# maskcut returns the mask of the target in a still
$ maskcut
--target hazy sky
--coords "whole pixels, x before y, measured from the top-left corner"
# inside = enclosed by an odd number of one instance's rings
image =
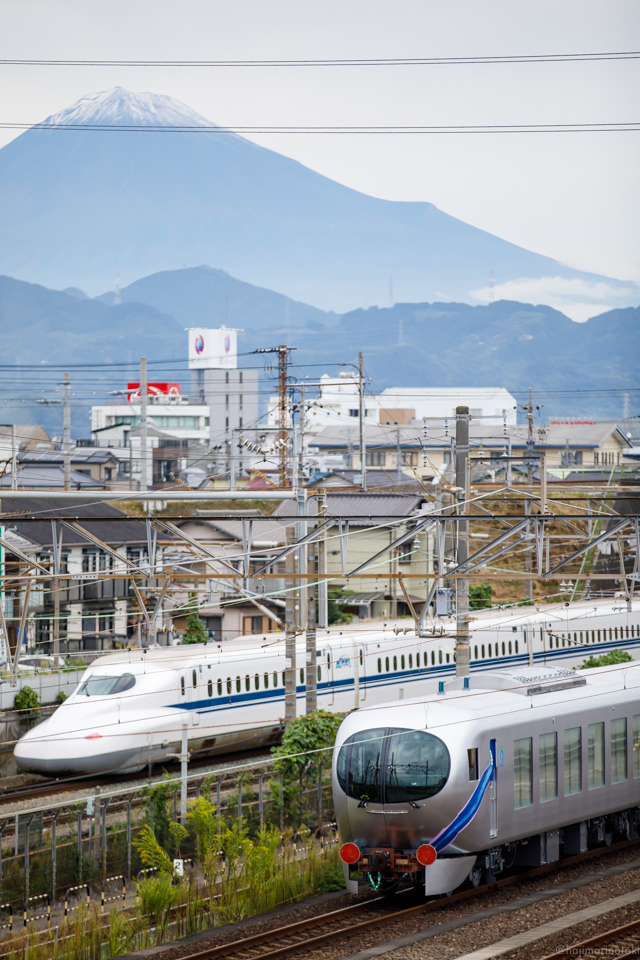
[[[343,0],[181,0],[4,0],[0,9],[0,58],[141,59],[235,59],[429,57],[584,53],[640,49],[640,5],[637,0]],[[353,68],[160,68],[0,66],[0,122],[37,122],[89,92],[118,86],[174,95],[217,124],[375,124],[390,125],[639,122],[640,60],[577,63]],[[260,135],[255,140],[351,187],[386,199],[431,201],[446,212],[511,241],[581,269],[640,282],[639,210],[640,132],[609,133],[405,136]],[[18,131],[0,131],[0,145],[9,141]]]

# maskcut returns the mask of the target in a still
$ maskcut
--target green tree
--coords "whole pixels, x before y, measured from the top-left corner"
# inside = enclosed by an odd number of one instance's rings
[[[39,715],[41,704],[40,697],[34,689],[28,686],[24,686],[15,696],[14,704],[14,708],[22,713],[20,719],[32,725]]]
[[[620,650],[615,650],[597,657],[592,656],[585,660],[579,667],[579,669],[588,669],[612,665],[633,661],[633,657],[628,652]]]
[[[189,644],[208,643],[208,637],[204,624],[198,615],[197,598],[197,593],[189,593],[189,599],[187,607],[188,612],[186,624],[186,629],[183,635],[182,643]]]
[[[473,610],[487,608],[491,607],[492,587],[489,583],[483,584],[469,585],[469,607]]]
[[[353,594],[353,591],[338,589],[328,589],[328,599],[327,608],[329,624],[350,623],[354,615],[343,611],[336,601],[338,597]]]

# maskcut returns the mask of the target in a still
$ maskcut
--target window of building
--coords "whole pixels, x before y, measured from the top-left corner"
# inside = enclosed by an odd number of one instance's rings
[[[349,416],[352,417],[357,418],[359,415],[359,410],[357,409],[349,409]]]
[[[401,463],[410,466],[414,467],[418,465],[418,453],[414,451],[406,451],[401,453]]]
[[[539,773],[540,801],[543,802],[557,798],[557,733],[547,733],[539,736]]]
[[[149,417],[150,422],[158,428],[181,429],[198,429],[200,426],[199,417],[195,416],[165,415],[157,415]]]
[[[386,454],[384,450],[368,450],[366,454],[366,466],[384,466],[385,462]]]
[[[611,782],[615,783],[623,781],[627,779],[627,723],[626,718],[616,718],[611,721],[610,728],[611,752]]]
[[[402,564],[412,563],[411,562],[413,558],[414,546],[414,542],[411,540],[407,540],[397,548],[397,554],[398,562]]]
[[[575,727],[564,730],[564,795],[568,796],[580,793],[582,789],[582,750],[581,727]]]
[[[594,789],[604,786],[604,722],[598,722],[588,725],[588,789]]]
[[[532,737],[519,739],[514,741],[514,808],[518,809],[531,805],[533,801],[532,756]]]
[[[83,572],[88,572],[112,570],[114,566],[114,557],[104,551],[97,548],[83,548],[82,555],[82,568]]]

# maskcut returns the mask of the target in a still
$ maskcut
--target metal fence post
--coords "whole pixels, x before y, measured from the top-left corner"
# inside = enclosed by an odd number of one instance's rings
[[[127,853],[127,877],[130,881],[132,873],[132,851],[131,842],[132,838],[131,833],[131,812],[132,798],[130,797],[127,802],[127,816],[126,831]]]
[[[259,820],[260,830],[262,830],[264,826],[264,814],[263,791],[263,780],[265,775],[265,771],[261,771],[259,778],[258,791],[259,813]]]
[[[60,813],[60,809],[54,815],[51,827],[51,903],[55,902],[57,878],[57,819]]]
[[[77,838],[78,860],[78,882],[82,884],[82,809],[78,811],[77,824]]]
[[[102,874],[103,886],[107,873],[107,841],[106,818],[107,810],[112,798],[108,797],[102,803]]]
[[[33,814],[27,818],[25,830],[24,864],[25,874],[25,911],[27,906],[30,894],[30,829],[34,816]]]

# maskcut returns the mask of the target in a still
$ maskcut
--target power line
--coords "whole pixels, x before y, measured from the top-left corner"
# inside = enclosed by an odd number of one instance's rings
[[[405,57],[370,58],[268,59],[208,60],[82,59],[0,59],[0,65],[15,66],[94,66],[218,68],[259,67],[349,67],[455,65],[474,65],[495,64],[581,62],[617,60],[631,60],[640,58],[640,51],[610,51],[602,52],[547,54],[532,54],[409,58]]]
[[[627,121],[623,122],[540,124],[488,124],[416,126],[410,125],[380,125],[308,126],[262,125],[254,126],[242,125],[222,127],[214,124],[184,125],[94,124],[0,122],[0,129],[42,130],[121,133],[188,134],[254,135],[266,134],[367,135],[442,135],[450,134],[485,135],[529,133],[569,133],[634,132],[640,130],[640,121]]]

